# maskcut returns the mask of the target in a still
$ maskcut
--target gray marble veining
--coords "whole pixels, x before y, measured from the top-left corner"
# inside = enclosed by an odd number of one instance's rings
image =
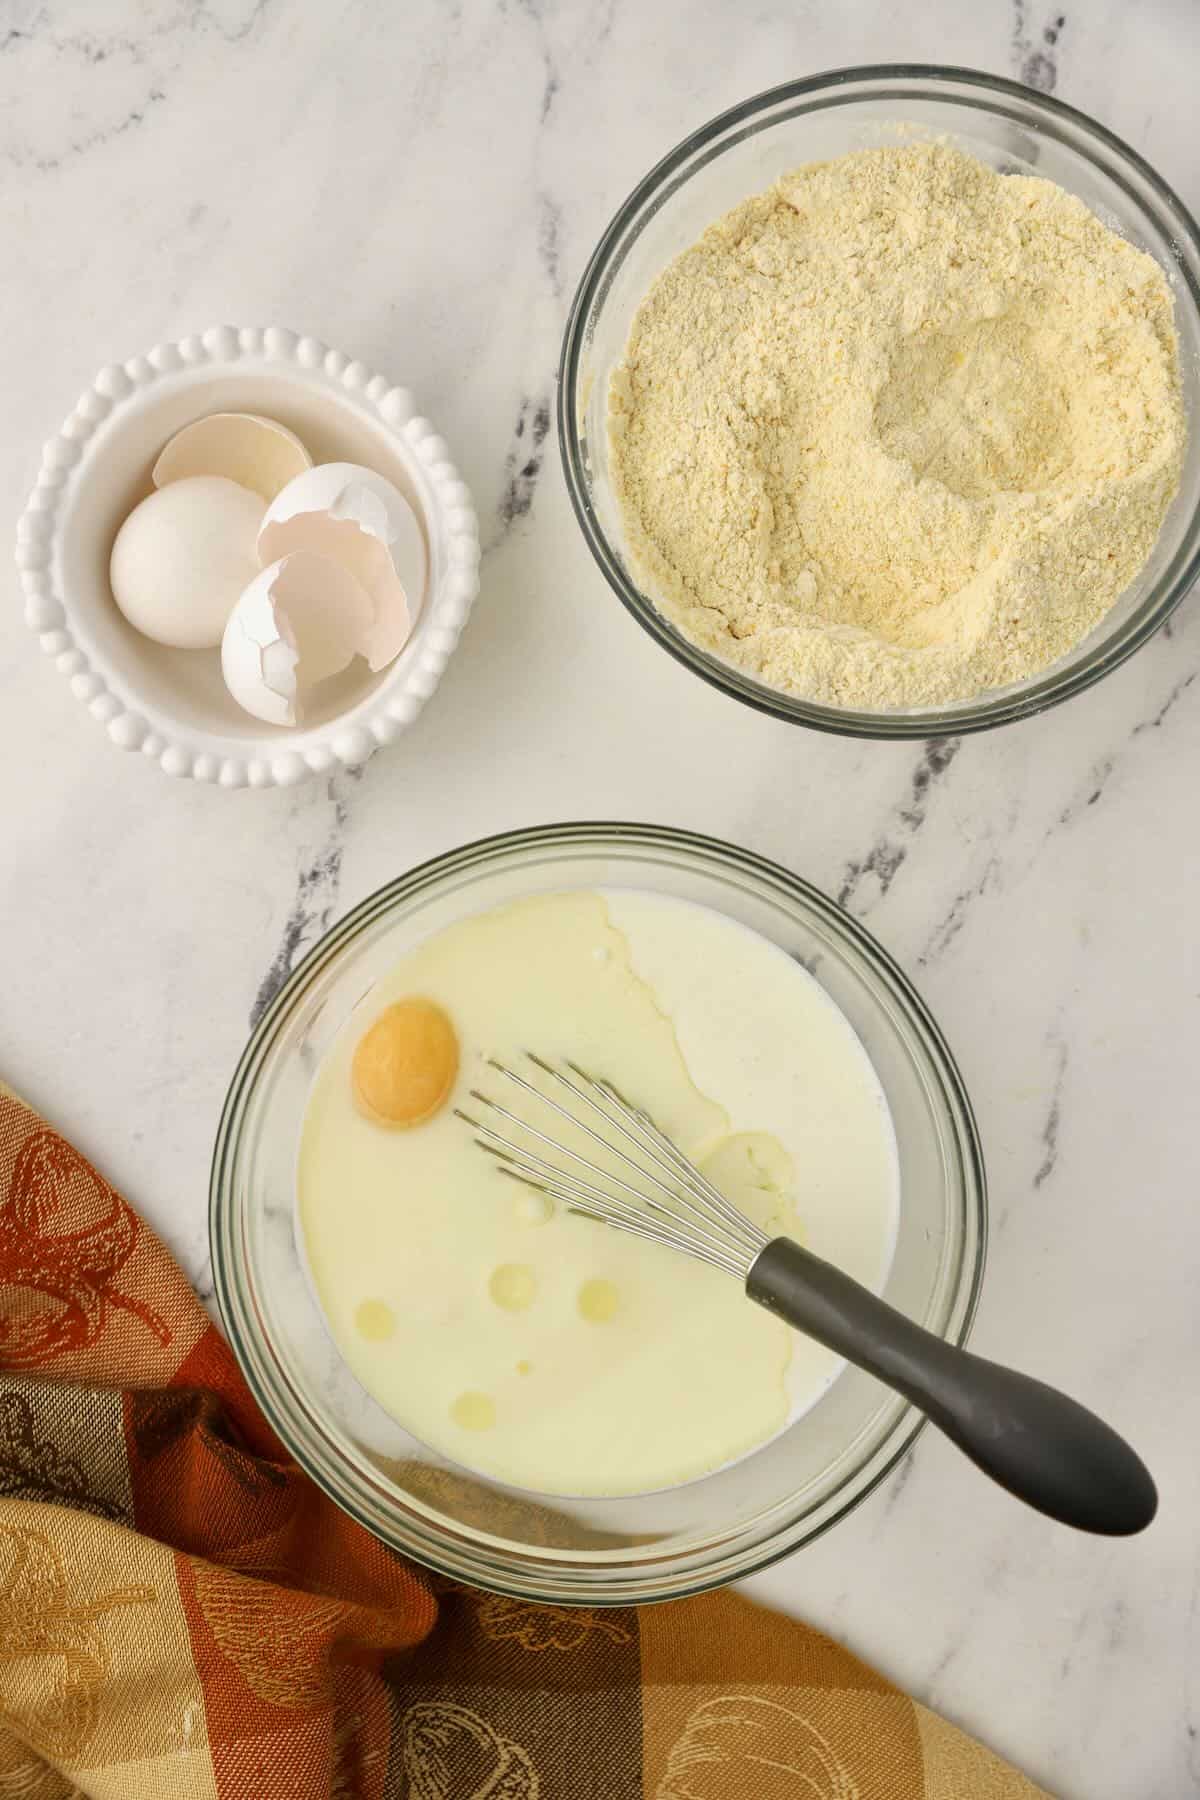
[[[315,6],[296,0],[11,0],[0,11],[0,204],[4,241],[0,482],[15,520],[44,439],[99,363],[224,318],[315,331],[409,385],[448,439],[480,508],[485,554],[480,605],[441,689],[414,729],[362,773],[290,792],[219,794],[109,750],[26,632],[14,602],[0,617],[0,729],[9,752],[0,883],[0,1071],[78,1140],[160,1228],[207,1299],[207,1158],[224,1089],[251,1022],[324,926],[404,867],[478,835],[572,815],[660,820],[733,838],[798,870],[861,916],[920,985],[959,1057],[981,1121],[993,1187],[992,1250],[975,1343],[1049,1374],[1128,1429],[1160,1478],[1163,1513],[1145,1538],[1114,1546],[1070,1537],[993,1492],[931,1432],[879,1493],[828,1537],[749,1586],[828,1630],[1071,1800],[1177,1800],[1200,1791],[1198,1456],[1194,1061],[1198,1019],[1200,607],[1190,601],[1154,642],[1100,687],[1046,716],[986,736],[895,746],[822,738],[752,714],[688,676],[636,630],[589,561],[561,486],[552,423],[557,345],[574,284],[611,211],[656,159],[710,114],[786,77],[865,60],[931,60],[995,69],[1097,114],[1200,205],[1194,114],[1200,11],[1187,0],[1052,6],[1037,0],[854,0],[842,7],[725,0],[474,0]]]

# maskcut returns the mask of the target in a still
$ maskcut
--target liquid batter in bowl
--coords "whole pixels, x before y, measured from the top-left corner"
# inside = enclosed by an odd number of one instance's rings
[[[548,1495],[613,1496],[676,1486],[748,1454],[815,1402],[839,1370],[838,1360],[747,1301],[738,1283],[720,1272],[571,1214],[501,1176],[453,1109],[488,1081],[487,1057],[518,1063],[525,1048],[572,1059],[637,1100],[730,1198],[770,1233],[789,1233],[875,1289],[886,1278],[896,1226],[897,1176],[892,1126],[878,1079],[850,1026],[809,973],[769,942],[712,910],[636,890],[536,895],[458,922],[411,950],[361,1002],[318,1070],[308,1105],[299,1160],[299,1234],[314,1287],[340,1353],[364,1387],[408,1430],[439,1453],[494,1478]],[[381,1116],[378,1056],[364,1095],[364,1044],[398,1006],[439,1060],[403,1128]],[[445,1049],[449,1022],[457,1061]]]

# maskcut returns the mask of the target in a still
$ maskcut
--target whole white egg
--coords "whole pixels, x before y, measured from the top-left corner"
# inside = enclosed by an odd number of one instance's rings
[[[261,495],[220,476],[195,476],[174,481],[145,498],[128,516],[118,532],[111,552],[110,579],[114,601],[132,626],[159,644],[188,649],[219,647],[227,621],[240,595],[258,572],[257,537],[266,507]]]

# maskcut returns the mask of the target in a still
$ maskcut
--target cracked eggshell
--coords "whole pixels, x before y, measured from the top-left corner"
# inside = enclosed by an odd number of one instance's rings
[[[371,469],[346,462],[314,466],[291,481],[268,506],[259,534],[258,552],[264,562],[303,550],[336,560],[353,575],[370,600],[373,616],[364,653],[373,672],[382,669],[397,656],[410,635],[424,596],[427,567],[426,549],[421,525],[411,505],[394,485]]]
[[[312,467],[312,459],[301,440],[289,429],[262,415],[221,411],[192,421],[178,430],[161,451],[152,471],[153,484],[160,489],[178,480],[194,476],[223,476],[260,495],[269,504],[295,477]]]
[[[222,674],[232,697],[249,713],[269,724],[292,727],[303,717],[304,691],[344,669],[356,654],[364,654],[374,618],[371,602],[354,576],[340,564],[308,551],[295,551],[273,562],[248,584],[229,617],[221,644]]]

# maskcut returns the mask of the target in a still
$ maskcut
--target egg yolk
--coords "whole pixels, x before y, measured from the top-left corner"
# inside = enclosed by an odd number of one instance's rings
[[[428,999],[411,996],[388,1007],[362,1036],[354,1053],[352,1071],[354,1094],[360,1110],[375,1123],[397,1128],[413,1127],[431,1118],[447,1100],[457,1075],[459,1056],[458,1041],[452,1024],[443,1009]]]

